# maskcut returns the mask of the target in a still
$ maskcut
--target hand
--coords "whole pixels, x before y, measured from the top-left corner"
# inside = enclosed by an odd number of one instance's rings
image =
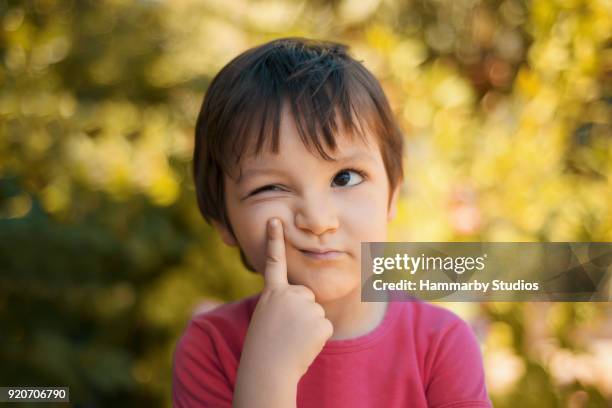
[[[299,380],[322,349],[325,343],[333,335],[333,325],[325,316],[325,312],[322,306],[315,302],[315,294],[304,285],[292,285],[288,283],[286,255],[282,223],[277,219],[268,220],[267,229],[268,238],[266,263],[264,275],[264,288],[253,314],[245,340],[241,362],[257,368],[258,373],[275,372],[282,376],[288,375]]]

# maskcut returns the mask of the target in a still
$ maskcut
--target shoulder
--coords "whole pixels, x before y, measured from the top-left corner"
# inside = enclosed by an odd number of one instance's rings
[[[222,304],[203,312],[195,313],[190,320],[187,327],[188,332],[190,328],[194,331],[205,331],[209,332],[213,331],[231,332],[236,330],[240,330],[248,325],[254,309],[260,294],[256,294],[242,299]]]
[[[454,312],[440,306],[418,301],[408,302],[407,309],[412,320],[417,352],[421,366],[428,401],[430,406],[458,406],[491,407],[486,388],[482,356],[477,338],[470,325]]]
[[[420,356],[425,374],[429,374],[439,365],[463,359],[469,359],[477,362],[481,361],[480,345],[476,336],[470,325],[454,312],[440,306],[420,301],[405,302],[405,308],[406,316],[414,341],[416,353]],[[461,358],[458,358],[457,352],[462,352]]]
[[[187,324],[183,333],[176,345],[173,358],[173,406],[180,407],[205,406],[231,407],[232,391],[240,354],[250,319],[259,295],[255,295],[240,300],[223,304],[206,311],[194,314]]]
[[[187,353],[191,354],[204,348],[209,348],[224,343],[229,349],[240,349],[252,314],[260,294],[256,294],[242,299],[222,304],[206,311],[194,314],[189,321],[177,343],[175,353],[178,355]]]
[[[412,301],[410,302],[405,302],[408,318],[414,327],[416,333],[428,338],[444,336],[450,331],[461,330],[470,329],[466,322],[454,312],[450,310],[437,305],[432,304],[421,301]]]

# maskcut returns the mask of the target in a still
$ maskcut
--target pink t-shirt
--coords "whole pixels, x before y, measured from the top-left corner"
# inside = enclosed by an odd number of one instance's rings
[[[383,321],[369,333],[353,339],[328,341],[299,382],[297,392],[297,408],[352,407],[435,407],[439,408],[492,407],[486,388],[481,353],[476,339],[470,327],[451,311],[420,301],[393,301],[388,303]],[[211,311],[197,315],[190,321],[175,350],[173,372],[173,405],[178,408],[195,407],[231,407],[233,391],[242,347],[250,319],[260,294],[223,305]]]

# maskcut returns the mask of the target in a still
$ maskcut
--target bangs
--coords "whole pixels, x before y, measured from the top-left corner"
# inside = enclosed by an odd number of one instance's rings
[[[360,75],[360,65],[352,60],[341,57],[347,51],[345,46],[337,45],[321,53],[310,52],[308,48],[291,50],[274,48],[266,50],[265,55],[258,55],[250,65],[248,53],[244,58],[244,68],[232,84],[233,89],[226,95],[231,95],[217,119],[220,126],[226,126],[225,141],[211,146],[211,158],[230,176],[245,156],[260,153],[265,146],[273,153],[278,153],[281,118],[284,112],[292,115],[301,140],[308,151],[328,161],[335,161],[327,150],[335,151],[337,146],[336,139],[338,135],[354,138],[357,134],[364,143],[368,142],[366,130],[376,135],[378,129],[369,129],[367,124],[376,124],[381,122],[377,105],[368,91],[367,77]]]

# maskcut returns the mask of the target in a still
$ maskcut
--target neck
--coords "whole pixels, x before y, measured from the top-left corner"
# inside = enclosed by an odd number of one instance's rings
[[[328,302],[318,302],[325,310],[325,317],[333,323],[334,332],[330,340],[338,340],[354,338],[368,333],[378,326],[384,318],[387,307],[387,302],[361,302],[360,286],[345,296]]]

